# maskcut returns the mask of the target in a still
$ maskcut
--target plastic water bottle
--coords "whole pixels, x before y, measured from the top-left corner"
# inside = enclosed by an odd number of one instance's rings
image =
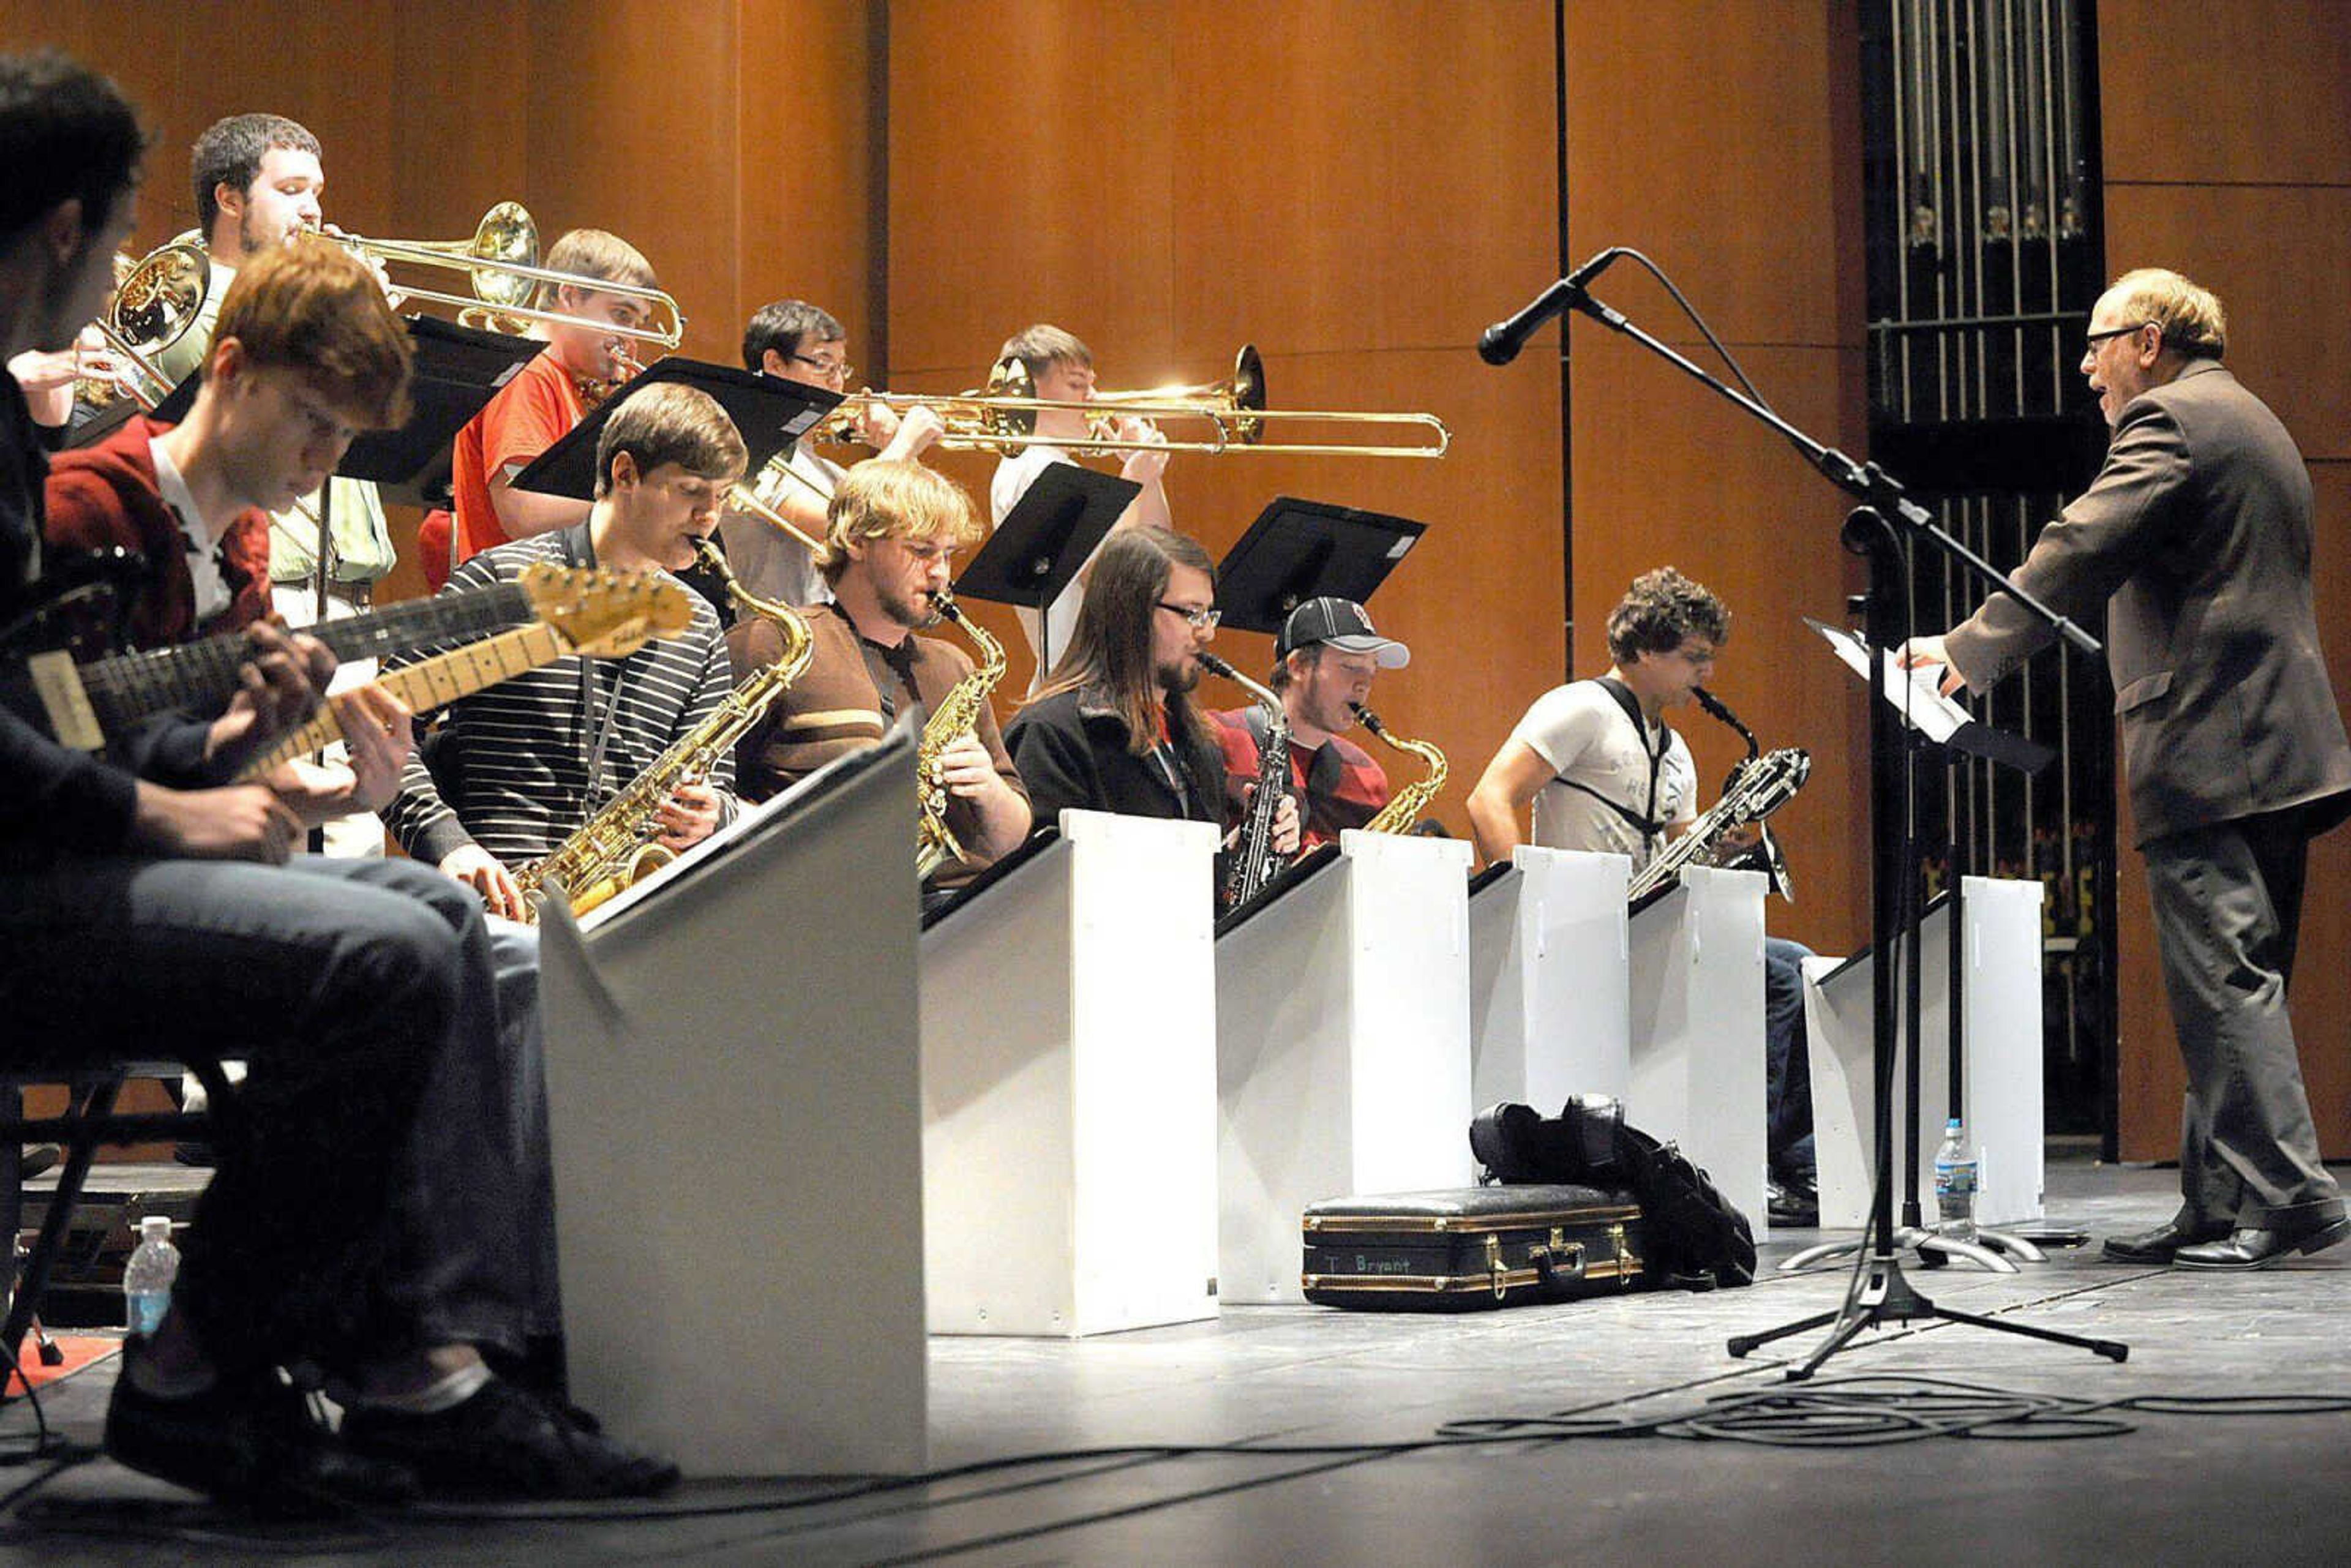
[[[1979,1173],[1978,1161],[1966,1141],[1961,1120],[1954,1117],[1947,1122],[1946,1136],[1935,1157],[1935,1185],[1939,1234],[1956,1240],[1973,1241],[1978,1234],[1974,1215]]]
[[[134,1336],[152,1336],[164,1320],[180,1262],[180,1254],[170,1239],[172,1221],[165,1216],[146,1216],[141,1221],[141,1241],[129,1259],[123,1277],[127,1327]]]

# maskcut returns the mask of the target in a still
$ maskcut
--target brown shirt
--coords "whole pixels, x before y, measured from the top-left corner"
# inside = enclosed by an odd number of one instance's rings
[[[916,701],[932,710],[975,665],[960,649],[941,639],[911,635],[893,651],[865,641],[836,604],[802,608],[814,639],[810,666],[737,744],[737,790],[747,801],[765,800],[835,758],[878,743],[899,712]],[[752,616],[737,624],[726,637],[737,684],[778,661],[782,652],[782,634],[771,622]],[[992,708],[983,708],[977,732],[1001,778],[1026,800],[1026,789],[1003,742]],[[968,800],[951,799],[947,825],[968,846],[978,830],[977,809]],[[952,867],[939,880],[958,878]]]

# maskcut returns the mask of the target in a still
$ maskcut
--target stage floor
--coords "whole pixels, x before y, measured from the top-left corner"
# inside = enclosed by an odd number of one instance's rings
[[[771,1482],[703,1483],[633,1519],[390,1521],[326,1533],[269,1532],[276,1562],[837,1563],[920,1561],[1223,1564],[1641,1563],[2321,1563],[2351,1556],[2351,1416],[2136,1414],[2132,1433],[2055,1443],[1952,1438],[1827,1451],[1654,1437],[1493,1444],[1381,1455],[1069,1457],[842,1500],[810,1500],[822,1488]],[[1629,1409],[1652,1415],[1779,1383],[1778,1369],[1819,1342],[1813,1333],[1735,1362],[1723,1341],[1834,1306],[1846,1273],[1836,1269],[1706,1295],[1661,1294],[1446,1318],[1348,1314],[1314,1309],[1238,1308],[1217,1322],[1078,1342],[934,1340],[931,1352],[933,1461],[939,1466],[1123,1445],[1335,1444],[1415,1441],[1463,1416],[1542,1413],[1651,1393]],[[2128,1364],[1962,1326],[1878,1331],[1829,1364],[1821,1379],[1885,1375],[1939,1377],[2083,1399],[2264,1393],[2351,1396],[2351,1246],[2249,1277],[2210,1277],[2101,1263],[2093,1243],[2012,1276],[1912,1268],[1912,1283],[1948,1306],[2128,1343]],[[13,1561],[138,1564],[249,1562],[263,1533],[100,1460],[66,1470],[0,1536]],[[2175,1175],[2052,1160],[2048,1213],[2099,1235],[2158,1222],[2171,1211]],[[47,1392],[51,1424],[84,1445],[99,1438],[111,1363]],[[170,1522],[199,1523],[208,1539],[162,1543],[120,1532]],[[21,1402],[0,1416],[10,1438],[31,1427]],[[1767,1264],[1816,1237],[1801,1232],[1767,1247]]]

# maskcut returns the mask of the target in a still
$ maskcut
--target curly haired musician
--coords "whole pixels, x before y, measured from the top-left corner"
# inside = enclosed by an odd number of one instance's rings
[[[1017,360],[1029,374],[1037,398],[1071,402],[1091,402],[1096,390],[1093,357],[1086,344],[1071,333],[1050,324],[1037,324],[1005,340],[998,361]],[[1061,443],[1080,442],[1089,434],[1089,416],[1077,409],[1040,410],[1033,433],[1041,440],[1000,461],[990,483],[990,528],[1001,526],[1041,473],[1053,464],[1077,461]],[[1040,615],[1023,607],[1019,617],[1037,664],[1029,695],[1037,696],[1050,679],[1049,664],[1057,664],[1074,638],[1082,589],[1082,571]],[[1172,519],[1162,478],[1170,454],[1149,447],[1125,452],[1120,459],[1121,476],[1144,486],[1112,529],[1147,525],[1172,530]],[[1150,422],[1123,413],[1112,421],[1112,434],[1120,439],[1158,444],[1164,439]]]
[[[1627,854],[1636,873],[1662,845],[1669,829],[1695,821],[1698,784],[1687,742],[1664,721],[1666,711],[1692,703],[1729,632],[1730,613],[1715,594],[1668,566],[1637,578],[1608,618],[1605,636],[1614,664],[1604,677],[1562,685],[1539,697],[1487,768],[1466,802],[1479,854],[1485,862],[1504,862],[1520,842],[1520,813],[1532,804],[1533,842],[1544,847]],[[1764,948],[1768,1126],[1774,1223],[1812,1224],[1817,1218],[1808,1057],[1800,962],[1810,951],[1795,942],[1767,936]]]
[[[297,820],[266,785],[225,783],[251,747],[304,713],[333,665],[319,645],[260,626],[240,695],[218,718],[166,716],[116,744],[110,759],[61,748],[18,715],[0,708],[0,998],[12,1064],[104,1065],[126,1053],[251,1061],[239,1135],[224,1140],[163,1323],[129,1349],[110,1405],[105,1445],[119,1461],[194,1489],[277,1509],[404,1493],[414,1471],[364,1451],[401,1451],[404,1431],[493,1490],[517,1495],[650,1491],[674,1481],[674,1468],[633,1455],[488,1374],[472,1330],[507,1303],[453,1294],[452,1281],[479,1279],[456,1248],[486,1211],[515,1226],[520,1178],[483,1102],[513,1092],[487,933],[475,901],[403,863],[288,857]],[[131,227],[142,134],[113,85],[52,54],[0,57],[0,160],[17,173],[0,193],[0,357],[66,342],[105,297],[111,256]],[[0,584],[19,597],[41,579],[42,458],[12,379],[0,387]],[[410,742],[407,714],[379,693],[334,698],[365,799],[382,798]],[[405,338],[371,289],[368,331],[389,350],[381,371],[330,394],[343,440],[405,399]],[[277,1367],[308,1360],[349,1381],[353,1410],[340,1438],[325,1431]],[[443,1119],[463,1162],[446,1186],[418,1197],[419,1126]]]
[[[495,914],[519,920],[526,914],[511,868],[547,855],[681,737],[716,713],[733,683],[716,613],[697,595],[688,630],[615,661],[569,656],[448,705],[441,718],[429,771],[423,758],[411,758],[385,821],[405,852],[479,890]],[[726,413],[706,394],[678,383],[660,383],[626,399],[608,420],[598,442],[596,497],[584,522],[491,549],[455,570],[450,590],[517,580],[531,564],[676,571],[690,566],[747,462],[747,448]],[[664,845],[678,850],[704,839],[734,812],[731,758],[705,780],[682,782],[662,810]]]
[[[904,704],[932,710],[976,668],[969,656],[945,638],[914,635],[938,622],[935,603],[949,583],[954,553],[976,541],[980,530],[969,499],[954,482],[913,462],[873,459],[844,473],[830,505],[820,566],[832,595],[803,611],[815,642],[809,667],[737,745],[739,790],[747,800],[766,800],[837,757],[878,742]],[[957,883],[1019,844],[1031,826],[1028,798],[989,708],[983,706],[977,729],[949,746],[943,756],[950,829],[970,857],[963,868],[946,867],[937,881],[942,888]],[[781,657],[783,634],[770,621],[747,616],[727,635],[738,683]]]
[[[1192,696],[1203,671],[1196,656],[1213,637],[1217,622],[1214,561],[1196,541],[1155,525],[1115,529],[1093,560],[1070,645],[1040,693],[1021,708],[1007,730],[1007,741],[1040,821],[1054,822],[1064,807],[1235,826],[1214,726]],[[1300,841],[1295,800],[1285,794],[1272,835],[1279,852],[1294,853]]]
[[[741,345],[746,369],[839,393],[845,391],[852,369],[847,359],[845,329],[830,312],[805,301],[784,298],[763,307],[747,324]],[[796,606],[821,604],[831,591],[807,545],[754,514],[730,509],[721,520],[721,535],[730,569],[752,595]],[[768,463],[752,483],[753,494],[811,538],[822,539],[828,528],[827,501],[848,469],[817,453],[805,434]],[[938,437],[941,423],[928,409],[914,408],[903,417],[885,403],[863,404],[855,417],[859,436],[888,461],[913,461]]]
[[[1377,671],[1405,667],[1411,655],[1405,644],[1376,634],[1362,605],[1340,598],[1318,598],[1301,604],[1287,617],[1276,642],[1276,661],[1267,685],[1281,697],[1290,727],[1290,793],[1302,802],[1304,848],[1335,841],[1343,831],[1364,827],[1389,802],[1391,787],[1382,765],[1343,734],[1357,724],[1353,706],[1367,704]],[[1259,775],[1259,750],[1266,737],[1266,718],[1259,706],[1213,713],[1227,769],[1228,809],[1235,811]]]

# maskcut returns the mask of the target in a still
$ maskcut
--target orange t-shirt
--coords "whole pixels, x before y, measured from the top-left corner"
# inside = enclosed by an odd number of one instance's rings
[[[490,499],[489,477],[538,456],[583,418],[585,409],[570,374],[550,352],[544,350],[529,361],[456,436],[452,455],[452,486],[455,499],[455,561],[460,562],[510,538]]]

